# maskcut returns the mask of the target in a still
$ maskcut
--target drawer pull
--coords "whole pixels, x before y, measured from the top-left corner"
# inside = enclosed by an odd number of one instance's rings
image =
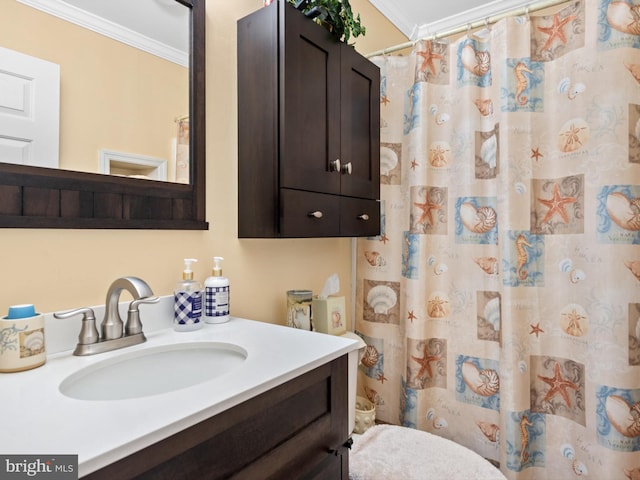
[[[347,164],[342,165],[341,170],[342,173],[344,174],[351,175],[352,173],[352,163],[350,162],[345,163]]]
[[[368,221],[370,217],[369,216],[368,214],[362,214],[357,217],[357,218],[364,221]]]
[[[330,163],[330,171],[333,172],[337,172],[341,171],[341,162],[339,158],[331,162]]]
[[[309,212],[308,215],[310,217],[318,218],[322,218],[323,217],[323,213],[324,212],[316,210],[318,211]]]

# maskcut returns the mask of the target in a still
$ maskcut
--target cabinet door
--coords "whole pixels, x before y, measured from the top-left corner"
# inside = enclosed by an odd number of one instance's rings
[[[378,67],[360,55],[349,45],[341,43],[341,101],[342,105],[341,120],[341,161],[343,169],[341,187],[341,194],[356,197],[378,199],[380,190],[379,182],[380,166],[380,73]]]
[[[327,30],[321,27],[287,4],[284,9],[284,22],[280,32],[281,37],[280,92],[280,130],[279,134],[280,152],[280,186],[316,192],[340,194],[340,172],[331,170],[331,162],[340,157],[340,44],[335,41]]]

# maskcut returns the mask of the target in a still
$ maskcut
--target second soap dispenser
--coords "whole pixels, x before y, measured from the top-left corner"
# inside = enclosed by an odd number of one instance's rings
[[[228,278],[222,276],[222,271],[220,263],[223,259],[222,257],[213,257],[214,265],[211,276],[206,279],[204,284],[205,288],[204,301],[204,319],[206,323],[213,324],[223,323],[229,321],[229,308],[230,286]]]

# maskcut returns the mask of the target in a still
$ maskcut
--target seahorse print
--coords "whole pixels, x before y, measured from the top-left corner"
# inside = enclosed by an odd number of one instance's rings
[[[528,89],[529,80],[525,74],[525,72],[532,74],[534,72],[528,68],[526,64],[522,62],[518,62],[514,68],[514,73],[516,81],[516,93],[515,97],[516,101],[519,105],[526,105],[528,101],[528,97],[522,94]]]
[[[520,280],[525,280],[528,275],[527,271],[523,269],[528,261],[528,254],[525,247],[532,247],[531,243],[528,243],[526,238],[523,234],[519,234],[515,241],[516,245],[517,255],[518,259],[516,272]]]
[[[528,448],[529,444],[529,433],[527,428],[534,425],[529,421],[527,416],[523,415],[520,421],[520,427],[522,443],[521,454],[521,461],[523,464],[528,460],[529,456]]]

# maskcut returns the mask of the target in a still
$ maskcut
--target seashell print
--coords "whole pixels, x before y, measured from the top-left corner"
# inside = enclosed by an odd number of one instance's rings
[[[636,467],[630,470],[626,469],[622,469],[626,477],[630,480],[640,480],[640,467]]]
[[[573,460],[572,465],[573,470],[576,475],[579,476],[586,475],[588,474],[588,470],[585,464],[581,461],[577,460]]]
[[[522,360],[518,362],[518,369],[521,373],[525,373],[526,372],[528,368],[526,362],[523,360]]]
[[[476,425],[477,425],[488,440],[492,442],[499,442],[499,434],[500,430],[499,426],[493,423],[488,422],[476,421]]]
[[[436,116],[436,123],[437,125],[441,125],[445,123],[450,119],[450,115],[445,113],[443,113]]]
[[[367,345],[362,356],[361,363],[368,368],[372,367],[378,362],[379,356],[377,349],[371,345]]]
[[[636,138],[636,139],[640,139],[640,118],[636,123],[635,125],[634,134]]]
[[[574,447],[570,444],[564,444],[562,445],[561,446],[561,452],[563,456],[564,457],[572,461],[575,457],[575,451]]]
[[[474,259],[474,262],[486,273],[492,275],[498,275],[498,262],[497,258],[493,257],[479,257]]]
[[[439,292],[434,292],[431,296],[427,302],[427,312],[429,317],[434,318],[444,318],[448,316],[450,312],[450,306],[448,298],[445,293]]]
[[[477,98],[473,102],[482,116],[490,116],[493,112],[493,103],[491,99],[481,99]]]
[[[480,155],[484,163],[488,164],[490,168],[495,168],[497,164],[497,140],[496,135],[492,135],[486,140],[482,144],[480,151]]]
[[[495,227],[497,220],[497,216],[495,211],[493,208],[485,206],[477,209],[472,203],[463,203],[460,207],[460,215],[463,225],[472,232],[477,233],[487,233]]]
[[[434,272],[436,275],[440,275],[447,272],[448,271],[448,267],[446,264],[442,263],[438,263],[434,268]]]
[[[559,93],[566,93],[568,90],[571,84],[570,78],[568,77],[564,77],[564,78],[560,80],[559,84],[557,89]]]
[[[451,162],[451,149],[450,145],[446,142],[442,141],[438,141],[431,144],[429,148],[429,152],[428,156],[430,165],[434,167],[443,167],[447,165]]]
[[[610,3],[607,9],[607,20],[612,28],[621,32],[636,35],[640,35],[640,19],[637,12],[637,6],[633,5],[633,6],[624,1],[615,1]]]
[[[624,264],[639,281],[640,279],[640,261],[625,261]]]
[[[588,330],[588,316],[584,308],[580,305],[575,303],[571,303],[562,308],[560,315],[560,326],[565,333],[574,337],[581,337],[587,334]]]
[[[576,99],[577,95],[586,91],[586,87],[587,86],[582,83],[575,83],[570,86],[567,92],[567,97],[571,100]]]
[[[630,199],[620,192],[613,192],[607,196],[606,205],[607,212],[614,223],[624,229],[632,231],[636,231],[640,230],[640,199],[636,198]]]
[[[32,351],[32,352],[41,350],[44,346],[44,335],[41,330],[37,330],[25,336],[23,346]]]
[[[525,192],[526,194],[526,186],[521,182],[517,182],[514,186],[515,191],[520,195],[523,195]]]
[[[434,408],[430,408],[427,410],[426,417],[429,421],[430,420],[435,418],[436,413]]]
[[[575,284],[578,283],[586,278],[586,275],[584,271],[580,269],[575,269],[570,272],[570,281]]]
[[[387,314],[390,309],[396,305],[397,301],[397,295],[391,287],[384,285],[377,285],[370,290],[367,296],[367,302],[376,313],[383,314]]]
[[[432,116],[435,116],[438,111],[438,106],[435,104],[431,104],[429,108],[429,111]]]
[[[500,330],[500,297],[494,297],[485,305],[484,312],[484,317],[492,326],[495,332]]]
[[[590,130],[588,124],[582,118],[576,118],[568,121],[562,126],[558,134],[558,138],[557,143],[559,150],[566,153],[575,151],[585,146],[589,138]]]
[[[391,171],[397,166],[398,162],[398,158],[396,153],[391,149],[387,147],[380,147],[380,171],[381,175],[388,176]]]
[[[436,261],[436,257],[434,255],[430,255],[428,258],[428,265],[430,266],[434,265],[435,261]]]
[[[608,419],[617,431],[623,435],[630,438],[636,437],[640,435],[640,402],[636,402],[633,406],[628,404],[624,398],[616,395],[610,395],[605,402],[605,409]]]
[[[572,267],[572,260],[569,258],[565,258],[560,261],[558,265],[561,272],[566,273],[570,271]]]
[[[442,429],[448,427],[448,423],[447,420],[441,417],[439,417],[434,420],[433,425],[435,429]]]
[[[499,391],[499,377],[496,371],[492,369],[486,369],[480,370],[472,363],[468,362],[464,362],[462,366],[462,375],[465,382],[476,394],[483,396],[491,396],[495,394]]]
[[[482,76],[488,73],[490,69],[490,56],[489,52],[475,50],[471,44],[468,44],[463,47],[461,54],[461,63],[466,70],[478,76]]]
[[[636,322],[635,330],[635,334],[636,338],[640,340],[640,317]]]
[[[366,251],[365,250],[364,255],[368,263],[372,266],[382,266],[386,265],[386,260],[382,257],[380,253],[376,251]]]

